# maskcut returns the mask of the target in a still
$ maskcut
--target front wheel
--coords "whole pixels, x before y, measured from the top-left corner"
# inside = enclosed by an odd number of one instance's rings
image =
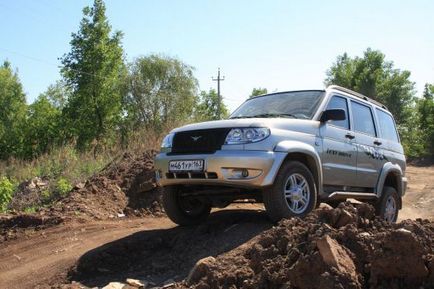
[[[386,186],[384,187],[382,195],[379,201],[375,205],[376,214],[388,222],[393,223],[397,221],[398,215],[399,210],[400,198],[398,194],[394,188]]]
[[[173,222],[182,226],[194,225],[203,222],[209,216],[211,209],[211,205],[203,200],[189,196],[183,196],[181,191],[179,187],[175,186],[164,187],[163,195],[162,199],[163,207],[167,215]]]
[[[296,161],[290,161],[284,163],[280,169],[278,174],[272,187],[270,190],[264,191],[263,195],[264,203],[269,218],[273,221],[278,221],[283,218],[294,217],[304,217],[315,208],[317,201],[317,193],[314,178],[311,172],[303,163]]]

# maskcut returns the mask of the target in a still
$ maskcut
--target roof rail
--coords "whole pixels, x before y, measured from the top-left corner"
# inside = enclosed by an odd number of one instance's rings
[[[336,85],[331,85],[326,88],[328,89],[332,89],[344,92],[352,95],[362,99],[366,101],[370,102],[387,110],[388,110],[386,106],[379,102],[361,94],[351,90],[347,88]]]

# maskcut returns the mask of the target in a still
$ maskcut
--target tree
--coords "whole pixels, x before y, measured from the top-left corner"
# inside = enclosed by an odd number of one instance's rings
[[[71,95],[71,91],[67,85],[64,81],[57,81],[55,84],[49,85],[47,89],[40,97],[45,97],[54,107],[60,109],[58,110],[62,110],[65,106],[67,102]]]
[[[385,60],[385,55],[377,50],[372,50],[368,48],[364,53],[363,57],[357,57],[351,58],[345,53],[337,58],[337,60],[327,72],[327,76],[324,84],[329,85],[333,84],[342,86],[363,94],[371,98],[379,101],[387,106],[394,116],[400,132],[404,147],[410,155],[415,148],[413,136],[415,132],[414,127],[416,120],[413,115],[415,108],[415,93],[414,84],[410,79],[410,72],[405,70],[402,71],[395,68],[393,62]]]
[[[18,77],[17,72],[13,72],[9,62],[5,61],[3,65],[0,68],[0,159],[7,159],[11,157],[23,157],[23,144],[24,136],[22,131],[25,126],[26,110],[26,101],[21,82]]]
[[[419,128],[422,132],[422,136],[425,149],[424,153],[427,155],[434,156],[434,85],[426,84],[424,89],[423,96],[418,102],[417,106],[417,110],[419,114]]]
[[[193,68],[177,59],[158,55],[152,55],[144,57],[139,57],[130,65],[128,81],[128,92],[124,100],[124,106],[128,116],[126,120],[131,127],[135,128],[142,126],[160,131],[168,126],[181,123],[191,118],[197,100],[196,96],[197,90],[197,81],[193,75]]]
[[[217,93],[214,89],[210,89],[209,92],[201,91],[199,98],[199,102],[196,109],[195,114],[195,119],[199,121],[217,120],[219,119],[218,110],[218,106],[219,98]],[[220,104],[221,114],[221,119],[225,119],[229,116],[229,112],[225,104],[223,102]]]
[[[253,88],[252,92],[251,93],[249,98],[251,98],[261,95],[269,93],[267,92],[269,91],[265,88],[260,88],[261,87],[257,88]]]
[[[61,71],[65,81],[72,93],[67,102],[64,115],[68,121],[68,127],[77,138],[77,148],[84,149],[95,140],[99,146],[104,138],[110,136],[116,130],[121,114],[122,84],[126,73],[123,57],[123,50],[121,45],[122,33],[118,30],[111,35],[111,28],[105,14],[105,6],[103,0],[95,0],[92,8],[86,6],[83,10],[83,16],[78,33],[72,33],[71,51],[63,56],[62,61],[63,66]]]
[[[60,109],[55,107],[49,100],[45,94],[41,94],[37,100],[33,104],[29,105],[28,110],[27,124],[25,129],[26,135],[26,155],[29,157],[35,157],[41,154],[50,151],[48,150],[57,144],[61,136],[59,123],[61,114]]]
[[[410,79],[410,71],[395,69],[393,62],[385,60],[385,55],[377,50],[372,50],[368,48],[364,53],[363,58],[357,57],[351,58],[345,53],[341,56],[337,56],[337,60],[327,72],[325,83],[327,85],[333,84],[342,86],[353,90],[385,104],[392,113],[399,124],[403,124],[409,116],[411,112],[411,108],[415,100],[415,93],[414,84]]]

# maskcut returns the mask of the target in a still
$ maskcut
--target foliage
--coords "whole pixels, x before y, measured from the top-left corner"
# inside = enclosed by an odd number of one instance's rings
[[[337,58],[337,60],[327,72],[326,85],[335,84],[351,89],[385,104],[392,113],[399,124],[404,123],[407,118],[411,113],[411,107],[415,99],[414,83],[410,81],[410,72],[405,70],[403,71],[394,68],[393,62],[385,60],[385,55],[377,50],[372,50],[368,48],[364,53],[363,57],[357,57],[351,58],[345,53]]]
[[[5,62],[0,68],[0,159],[6,159],[12,156],[17,157],[24,157],[24,139],[23,128],[25,127],[26,113],[26,109],[27,107],[25,97],[21,83],[16,72],[13,72],[9,62]]]
[[[56,190],[61,196],[65,196],[66,195],[71,191],[73,187],[69,181],[63,177],[60,177],[57,181],[56,186]]]
[[[25,130],[26,142],[26,157],[34,157],[43,153],[48,152],[51,147],[57,142],[60,132],[59,122],[61,118],[61,111],[52,104],[45,95],[41,95],[35,102],[28,107],[27,125]]]
[[[199,102],[196,109],[195,114],[195,120],[199,121],[219,120],[218,110],[218,106],[219,98],[217,93],[214,89],[210,89],[209,92],[201,91],[199,98]],[[229,115],[229,111],[223,101],[220,104],[220,119],[226,119]]]
[[[166,128],[167,126],[176,122],[182,122],[191,118],[196,101],[197,81],[193,75],[193,68],[177,59],[158,55],[151,55],[144,57],[138,57],[130,66],[128,80],[128,92],[124,100],[125,108],[128,116],[125,121],[129,128],[134,129],[140,127],[152,128],[158,130]]]
[[[64,109],[65,115],[68,122],[66,125],[77,139],[77,147],[84,150],[94,141],[98,147],[105,137],[110,137],[115,130],[121,115],[122,84],[126,71],[123,59],[123,50],[121,46],[122,33],[118,30],[111,35],[111,28],[105,14],[105,6],[102,0],[95,0],[93,7],[84,7],[83,12],[84,16],[80,24],[79,32],[72,34],[71,51],[62,58],[62,74],[66,83],[72,92]]]
[[[269,93],[268,92],[267,88],[262,88],[258,87],[260,88],[253,88],[253,89],[249,97],[250,98],[251,98],[265,94]]]
[[[6,209],[9,202],[11,201],[13,193],[15,189],[14,185],[9,179],[5,177],[1,177],[0,180],[0,212],[4,212]]]
[[[424,149],[423,154],[426,155],[434,156],[434,85],[426,84],[425,87],[422,98],[418,100],[417,106],[417,110],[419,118],[419,129],[422,133],[422,137],[424,145]]]
[[[377,50],[372,50],[368,48],[364,53],[363,57],[357,57],[351,58],[345,53],[337,58],[337,60],[327,72],[327,76],[325,82],[326,85],[334,84],[342,86],[353,90],[385,104],[394,116],[398,126],[404,146],[408,154],[412,154],[412,150],[419,150],[412,145],[418,145],[414,141],[413,137],[414,131],[411,131],[414,127],[416,120],[412,118],[414,113],[415,95],[414,83],[410,79],[410,72],[405,70],[402,71],[395,68],[393,62],[385,60],[385,55]]]

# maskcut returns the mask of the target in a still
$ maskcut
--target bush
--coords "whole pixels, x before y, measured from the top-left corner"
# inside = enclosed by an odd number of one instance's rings
[[[7,208],[7,206],[12,199],[12,196],[14,192],[15,188],[14,184],[7,178],[5,177],[1,177],[0,180],[0,212],[4,212]]]
[[[70,182],[66,179],[62,177],[58,179],[56,186],[56,191],[60,194],[58,195],[64,196],[68,194],[72,189],[73,188]]]

